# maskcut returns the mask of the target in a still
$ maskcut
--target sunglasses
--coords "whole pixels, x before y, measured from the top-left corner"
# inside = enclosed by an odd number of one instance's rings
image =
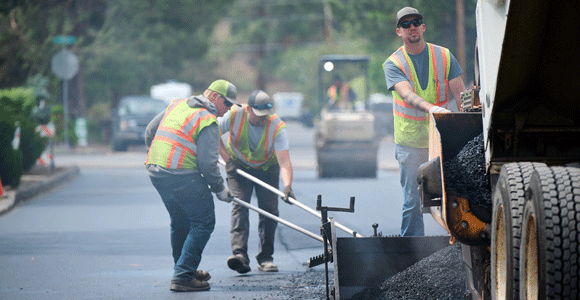
[[[220,95],[222,98],[225,106],[229,108],[230,107],[234,104],[233,103],[229,101],[224,97],[226,96]]]
[[[271,109],[273,107],[273,103],[267,103],[265,104],[256,105],[252,106],[252,107],[258,110],[262,110]]]
[[[419,27],[423,23],[422,19],[413,19],[413,20],[401,22],[400,25],[401,28],[407,29],[411,27],[411,24],[415,26],[415,27]]]

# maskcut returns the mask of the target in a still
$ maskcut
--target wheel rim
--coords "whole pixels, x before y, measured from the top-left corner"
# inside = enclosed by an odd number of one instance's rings
[[[525,233],[525,247],[524,251],[525,255],[523,258],[524,267],[521,271],[525,272],[519,277],[524,281],[522,285],[523,289],[524,299],[539,299],[538,284],[538,274],[539,268],[538,264],[537,231],[535,219],[535,215],[530,215],[527,221],[527,229]]]
[[[508,268],[507,263],[506,234],[503,206],[499,206],[497,212],[497,220],[496,225],[495,240],[494,244],[495,248],[494,255],[495,253],[495,261],[494,265],[495,277],[495,299],[506,299],[507,279],[507,270]]]

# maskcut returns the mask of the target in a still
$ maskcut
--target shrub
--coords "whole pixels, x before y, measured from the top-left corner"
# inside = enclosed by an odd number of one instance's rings
[[[32,89],[20,88],[14,88],[6,90],[0,90],[0,175],[3,185],[9,185],[15,188],[19,185],[22,174],[31,168],[47,146],[47,139],[41,138],[39,134],[35,130],[38,125],[38,121],[33,117],[33,113],[36,102]],[[17,124],[20,126],[20,141],[19,146],[15,151],[12,144]]]

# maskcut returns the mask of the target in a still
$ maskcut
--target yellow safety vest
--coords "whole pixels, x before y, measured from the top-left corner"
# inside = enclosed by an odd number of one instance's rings
[[[426,101],[436,106],[447,107],[449,100],[449,84],[448,80],[450,61],[450,53],[448,49],[434,44],[427,43],[429,62],[429,73],[428,84],[425,90],[421,88],[419,82],[414,66],[403,45],[388,58],[398,67],[402,70],[415,93]],[[410,106],[403,101],[401,96],[393,90],[392,93],[394,100],[393,106],[394,122],[394,133],[395,143],[406,146],[417,148],[428,148],[429,128],[427,114]]]
[[[274,141],[280,130],[286,127],[284,122],[275,114],[269,115],[268,120],[264,128],[263,134],[259,143],[254,151],[250,150],[248,134],[248,114],[249,106],[245,105],[240,108],[234,105],[230,112],[230,132],[227,144],[227,150],[231,158],[239,164],[248,168],[256,169],[260,168],[265,171],[271,166],[278,163],[274,149]]]
[[[187,103],[187,98],[179,100],[175,100],[170,104],[166,110],[165,115],[160,124],[148,152],[146,164],[155,164],[170,169],[198,169],[197,162],[197,151],[196,140],[202,129],[214,123],[218,124],[216,117],[205,108],[192,108]]]

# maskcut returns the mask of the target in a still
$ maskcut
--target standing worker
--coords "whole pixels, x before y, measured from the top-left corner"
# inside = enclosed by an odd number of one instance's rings
[[[171,242],[175,267],[169,290],[179,292],[202,291],[211,289],[207,281],[211,278],[208,272],[198,270],[203,250],[214,229],[215,221],[214,203],[211,192],[214,192],[219,200],[231,203],[231,192],[225,186],[218,167],[219,149],[221,140],[217,116],[222,116],[236,102],[236,89],[234,85],[224,80],[215,80],[203,94],[182,99],[176,99],[147,125],[145,141],[149,149],[146,163],[146,167],[152,183],[160,195],[169,214],[171,222]]]
[[[401,236],[424,236],[424,226],[418,189],[417,176],[419,166],[428,160],[429,126],[428,114],[451,112],[447,109],[449,100],[449,90],[452,94],[460,111],[460,93],[466,89],[461,75],[463,72],[456,59],[447,48],[424,42],[423,35],[426,27],[422,16],[416,8],[406,7],[396,13],[397,24],[396,33],[402,38],[404,45],[390,56],[383,65],[387,87],[392,92],[394,100],[393,110],[394,118],[394,138],[396,146],[396,158],[399,162],[400,176],[404,197],[401,232]]]
[[[227,144],[227,148],[222,144],[220,153],[226,162],[227,181],[234,197],[249,203],[254,189],[258,202],[258,207],[278,217],[278,196],[274,193],[244,177],[237,173],[236,169],[240,169],[273,187],[278,189],[281,174],[284,187],[284,201],[290,204],[288,197],[295,198],[291,187],[293,176],[293,170],[289,155],[289,146],[284,123],[273,111],[273,104],[269,97],[264,91],[256,90],[250,94],[247,105],[240,107],[234,107],[220,119],[220,127],[223,134],[229,132]],[[249,233],[249,209],[234,202],[231,215],[231,244],[233,255],[228,258],[227,263],[230,268],[240,273],[246,273],[251,271],[247,249],[247,245]],[[258,228],[260,241],[259,252],[256,257],[259,271],[270,272],[277,272],[278,268],[273,262],[275,231],[277,226],[277,222],[260,214]]]

